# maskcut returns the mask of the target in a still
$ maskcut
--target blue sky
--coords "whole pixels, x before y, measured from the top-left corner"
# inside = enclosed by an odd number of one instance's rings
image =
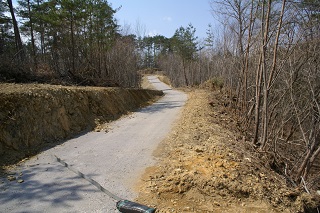
[[[190,22],[196,29],[196,35],[200,38],[206,38],[206,32],[209,23],[213,24],[215,21],[211,14],[209,0],[109,0],[113,8],[123,7],[116,13],[116,17],[118,20],[120,25],[124,25],[124,23],[131,26],[133,33],[135,33],[137,22],[139,22],[141,26],[144,26],[147,35],[153,35],[157,34],[166,36],[167,37],[172,37],[176,29],[177,29],[181,26],[186,27]]]

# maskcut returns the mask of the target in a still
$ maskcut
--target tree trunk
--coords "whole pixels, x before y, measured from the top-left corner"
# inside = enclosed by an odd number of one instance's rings
[[[186,86],[190,85],[189,84],[186,73],[186,63],[184,59],[183,60],[183,73]]]
[[[32,53],[34,66],[37,70],[37,62],[36,49],[34,36],[33,29],[33,21],[32,17],[31,12],[30,0],[27,0],[28,12],[30,24],[30,31],[32,47]]]
[[[262,126],[263,124],[262,139],[261,143],[262,145],[262,150],[266,145],[268,137],[268,97],[267,78],[267,69],[266,58],[267,46],[269,38],[268,39],[269,31],[270,18],[271,6],[271,0],[268,0],[268,7],[265,22],[265,26],[263,42],[262,53],[262,66],[263,86],[263,98],[262,117]]]
[[[264,96],[263,115],[264,125],[262,141],[262,149],[264,150],[266,146],[268,138],[268,105],[269,93],[272,83],[274,75],[275,70],[276,70],[277,57],[278,51],[277,53],[280,33],[282,25],[282,20],[284,12],[286,1],[287,0],[283,0],[282,5],[281,13],[279,19],[275,41],[274,48],[273,61],[268,80],[268,83],[267,80],[266,70],[265,69],[264,76]],[[268,11],[267,18],[266,22],[267,22],[266,32],[267,34],[269,30],[268,25],[269,27],[269,17],[271,6],[271,0],[269,0],[268,7]],[[267,42],[267,36],[265,38]]]
[[[12,2],[12,0],[7,0],[7,2],[9,6],[10,12],[12,19],[14,30],[15,40],[15,44],[18,55],[20,60],[23,61],[25,57],[23,49],[23,46],[19,31],[18,24],[15,17],[14,10]]]
[[[320,152],[320,145],[317,149],[317,150],[314,151],[309,161],[309,164],[308,164],[304,174],[304,179],[306,180],[312,166],[313,166],[315,159],[319,156]],[[320,141],[318,140],[320,140],[319,136],[316,140]]]
[[[256,73],[256,85],[255,98],[256,102],[255,107],[255,127],[254,132],[253,143],[257,145],[258,143],[259,132],[260,122],[260,109],[261,105],[260,103],[261,95],[261,91],[262,79],[264,72],[264,66],[265,60],[264,56],[265,52],[265,22],[264,24],[265,18],[265,0],[263,0],[262,5],[262,10],[261,8],[262,14],[262,21],[263,21],[261,25],[261,36],[262,34],[261,41],[260,54],[258,66]]]
[[[71,44],[71,49],[72,53],[71,51],[72,57],[72,71],[74,75],[75,73],[75,46],[74,31],[74,25],[73,12],[71,11],[69,11],[70,15],[70,28]]]
[[[248,33],[248,41],[245,54],[245,60],[243,69],[244,69],[243,73],[244,77],[243,88],[243,101],[242,108],[243,112],[247,112],[247,94],[248,76],[249,59],[250,47],[251,39],[252,35],[253,21],[253,12],[254,4],[253,0],[251,2],[250,17]]]

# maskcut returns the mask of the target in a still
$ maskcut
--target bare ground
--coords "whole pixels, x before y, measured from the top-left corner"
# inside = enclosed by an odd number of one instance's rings
[[[210,92],[203,90],[196,90],[190,92],[188,101],[183,111],[181,118],[170,134],[157,149],[154,154],[158,159],[158,164],[147,169],[136,189],[140,192],[137,201],[156,207],[159,212],[310,212],[320,201],[299,189],[287,188],[285,179],[270,169],[256,153],[249,142],[245,142],[235,129],[238,123],[230,117],[219,99],[219,92]]]

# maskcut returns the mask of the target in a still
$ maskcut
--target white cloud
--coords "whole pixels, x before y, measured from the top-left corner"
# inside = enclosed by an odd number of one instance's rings
[[[149,36],[154,36],[158,35],[157,31],[155,30],[153,30],[149,32],[148,35]]]
[[[173,19],[169,16],[165,16],[164,18],[163,16],[163,20],[169,22],[173,21],[171,20]]]

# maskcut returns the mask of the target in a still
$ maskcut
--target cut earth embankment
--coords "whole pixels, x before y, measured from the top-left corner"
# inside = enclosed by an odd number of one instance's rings
[[[72,137],[83,132],[92,130],[99,124],[117,119],[122,115],[146,105],[157,96],[162,96],[164,92],[160,91],[139,89],[109,88],[95,87],[76,87],[60,86],[37,84],[0,84],[0,163],[2,165],[20,158],[26,157],[34,153],[45,146],[50,146],[56,142]]]

